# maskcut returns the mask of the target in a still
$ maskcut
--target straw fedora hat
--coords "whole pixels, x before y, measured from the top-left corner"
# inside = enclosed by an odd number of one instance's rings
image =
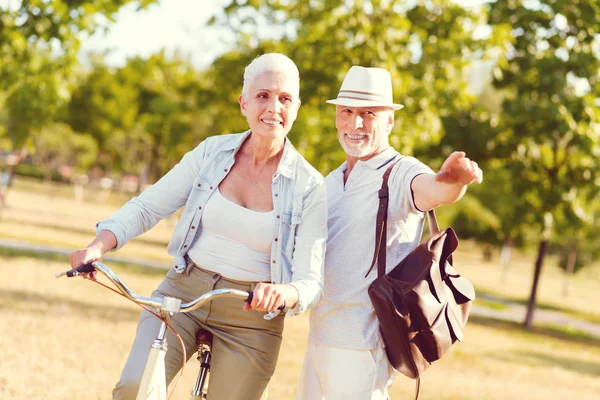
[[[403,105],[393,103],[391,74],[386,70],[381,68],[369,68],[358,66],[352,66],[345,77],[340,90],[336,99],[329,100],[325,101],[330,104],[340,105],[354,107],[365,107],[380,106],[389,107],[395,110],[403,108]]]

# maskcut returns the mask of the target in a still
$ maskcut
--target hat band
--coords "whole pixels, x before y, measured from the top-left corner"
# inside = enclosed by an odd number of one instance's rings
[[[375,93],[370,92],[366,92],[346,90],[341,90],[336,98],[340,99],[341,98],[357,100],[363,100],[376,102],[384,104],[388,104],[392,103],[392,99],[387,96]]]

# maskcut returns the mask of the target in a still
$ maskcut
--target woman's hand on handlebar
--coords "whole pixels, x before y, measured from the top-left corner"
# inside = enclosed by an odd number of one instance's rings
[[[70,254],[69,258],[71,267],[76,268],[82,265],[89,263],[93,261],[101,261],[103,254],[101,250],[96,247],[86,247],[88,248],[79,249]],[[96,280],[96,271],[89,273],[83,273],[79,275],[86,279]]]
[[[71,267],[75,268],[93,261],[100,261],[105,252],[116,247],[117,243],[116,236],[111,232],[103,229],[96,237],[86,248],[76,250],[69,256]],[[96,271],[89,273],[82,273],[81,276],[87,279],[96,280]]]
[[[245,303],[243,310],[246,311],[251,310],[263,312],[272,312],[284,305],[292,309],[297,301],[297,291],[293,286],[284,284],[279,284],[259,283],[254,287],[252,300],[251,304]]]

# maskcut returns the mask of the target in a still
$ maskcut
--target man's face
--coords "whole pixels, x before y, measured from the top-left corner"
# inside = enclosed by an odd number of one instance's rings
[[[348,156],[356,157],[363,161],[367,160],[380,153],[389,147],[388,136],[394,124],[394,119],[393,110],[387,107],[356,107],[342,106],[338,105],[336,108],[336,127],[338,131],[338,138],[342,147]]]

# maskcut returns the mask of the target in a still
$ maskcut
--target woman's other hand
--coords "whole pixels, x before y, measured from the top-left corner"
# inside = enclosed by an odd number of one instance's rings
[[[281,306],[285,304],[286,308],[293,308],[296,304],[298,300],[298,294],[297,290],[294,286],[287,284],[280,284],[259,283],[254,287],[252,304],[245,303],[243,310],[246,311],[251,310],[263,312],[273,312]]]

